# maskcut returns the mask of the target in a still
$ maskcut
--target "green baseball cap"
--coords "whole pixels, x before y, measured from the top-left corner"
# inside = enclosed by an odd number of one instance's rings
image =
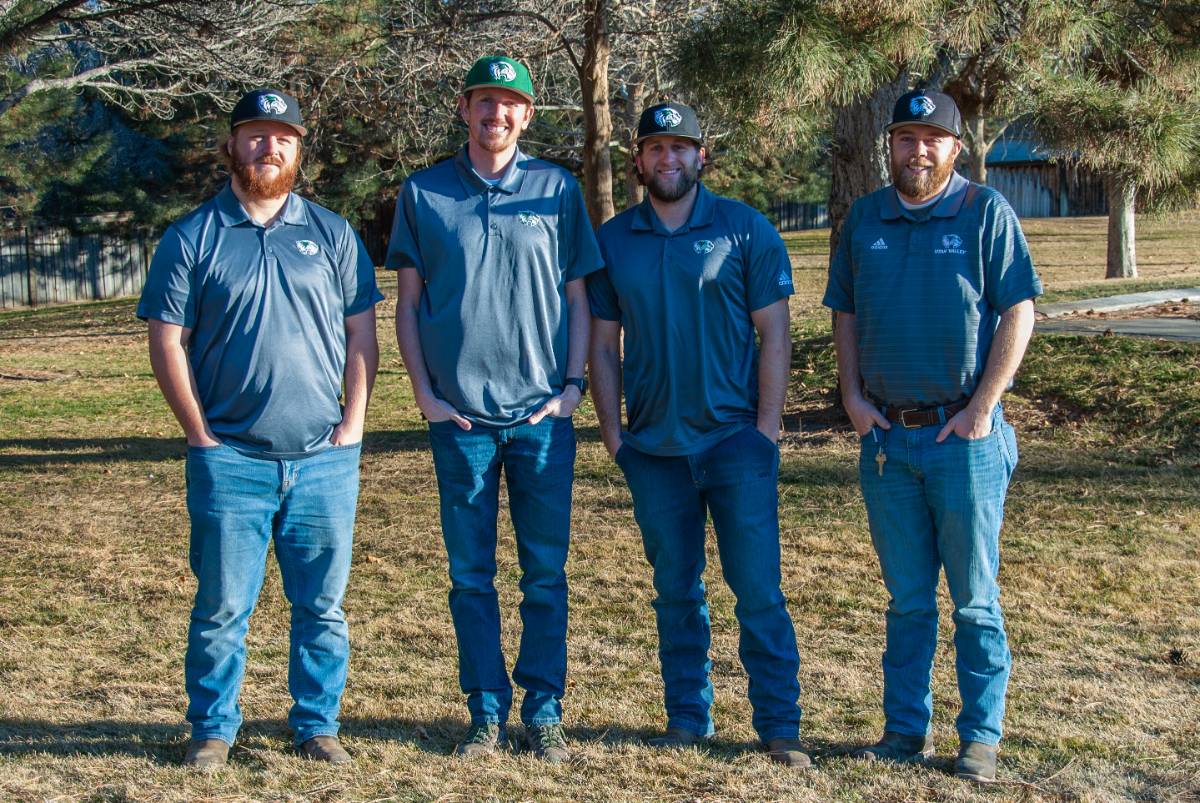
[[[514,92],[524,97],[532,104],[534,100],[532,82],[527,68],[520,62],[504,56],[488,56],[478,59],[468,73],[463,90],[463,95],[476,88],[487,87],[498,87]]]

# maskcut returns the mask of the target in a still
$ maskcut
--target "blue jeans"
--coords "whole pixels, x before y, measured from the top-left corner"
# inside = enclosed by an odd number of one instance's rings
[[[504,470],[520,568],[522,636],[511,680],[525,690],[520,717],[527,726],[561,722],[566,678],[567,586],[565,564],[568,556],[571,500],[576,442],[571,419],[548,416],[536,425],[524,423],[500,429],[476,424],[466,432],[452,422],[429,423],[429,432],[440,497],[441,521],[451,580],[449,604],[458,643],[459,679],[473,724],[506,722],[512,702],[512,691],[500,642],[500,615],[495,587],[499,480]]]
[[[711,712],[713,689],[709,676],[710,619],[701,575],[705,567],[706,518],[712,515],[723,576],[736,597],[735,612],[739,625],[739,657],[749,677],[748,695],[753,709],[753,726],[762,740],[798,737],[800,717],[799,658],[794,630],[781,589],[778,513],[778,448],[750,425],[699,454],[676,457],[651,456],[624,444],[615,455],[629,486],[657,596],[653,604],[656,615],[668,727],[681,728],[706,736],[714,732]]]
[[[199,583],[191,616],[185,662],[185,685],[189,700],[187,715],[194,739],[219,739],[232,744],[243,719],[238,701],[246,661],[245,634],[263,583],[268,545],[273,541],[291,616],[288,686],[294,702],[287,719],[298,744],[318,735],[336,735],[340,702],[346,680],[349,646],[342,601],[349,574],[358,486],[360,446],[332,447],[302,460],[267,460],[244,456],[226,445],[207,448],[189,447],[186,460],[187,505],[191,520],[190,565]]]
[[[877,427],[861,439],[860,478],[872,538],[890,598],[886,614],[886,647],[883,657],[885,730],[911,735],[925,735],[932,717],[931,673],[938,631],[937,586],[940,570],[944,567],[953,607],[957,681],[962,707],[956,722],[960,740],[996,744],[1000,741],[1006,690],[1011,663],[998,595],[999,540],[1006,490],[1017,461],[1016,436],[997,405],[990,435],[969,441],[950,434],[942,444],[935,443],[940,424],[907,430],[895,422],[887,432]],[[881,448],[886,456],[881,477],[877,457]]]

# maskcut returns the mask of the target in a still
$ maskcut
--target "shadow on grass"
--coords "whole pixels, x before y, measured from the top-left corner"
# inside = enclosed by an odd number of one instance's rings
[[[137,436],[122,438],[56,438],[0,439],[0,451],[14,452],[0,455],[0,468],[12,468],[66,464],[81,465],[131,461],[136,462],[154,462],[185,458],[187,446],[181,437],[159,438]],[[422,429],[378,431],[366,433],[364,441],[364,453],[397,452],[415,452],[429,449],[426,431]]]

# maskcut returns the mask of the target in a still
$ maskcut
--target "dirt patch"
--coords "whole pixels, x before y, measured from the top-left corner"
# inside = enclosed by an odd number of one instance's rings
[[[1069,320],[1073,319],[1090,320],[1130,320],[1150,318],[1175,318],[1200,320],[1200,300],[1185,299],[1184,301],[1163,303],[1154,305],[1106,312],[1090,310],[1080,312],[1074,311],[1057,316],[1052,320]],[[1040,315],[1039,318],[1048,319],[1048,316]]]

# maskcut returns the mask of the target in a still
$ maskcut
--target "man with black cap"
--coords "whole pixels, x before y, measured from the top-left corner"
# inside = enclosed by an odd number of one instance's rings
[[[832,265],[824,303],[836,311],[835,338],[843,404],[861,441],[860,478],[872,538],[889,596],[883,664],[885,731],[881,740],[857,754],[868,760],[922,761],[933,754],[931,672],[938,630],[937,588],[939,573],[944,568],[953,605],[957,677],[962,706],[957,721],[960,746],[955,774],[976,781],[994,780],[1010,663],[997,582],[1000,531],[1007,486],[1018,457],[1014,431],[1003,417],[1000,399],[1017,370],[1033,328],[1033,299],[1042,292],[1019,222],[1004,198],[993,189],[970,183],[953,171],[961,146],[961,116],[952,98],[937,91],[917,90],[899,98],[888,130],[893,184],[856,201],[849,212]]]
[[[294,703],[288,717],[299,753],[307,758],[342,764],[352,761],[337,739],[340,702],[346,680],[349,645],[342,601],[349,574],[364,418],[378,360],[374,306],[383,297],[376,287],[374,267],[359,237],[345,219],[290,192],[300,160],[300,138],[306,133],[295,98],[275,89],[256,89],[241,98],[230,117],[231,134],[222,147],[231,182],[212,199],[168,227],[156,250],[136,314],[149,322],[150,361],[163,394],[187,436],[187,505],[191,521],[190,564],[198,583],[188,636],[185,671],[191,739],[183,764],[206,771],[224,765],[242,720],[238,699],[245,666],[244,636],[263,581],[268,546],[273,542],[291,612],[288,684]]]
[[[570,758],[561,723],[566,680],[567,585],[565,575],[576,442],[571,416],[583,397],[589,318],[583,277],[602,265],[578,184],[566,170],[521,152],[517,140],[533,118],[533,86],[526,66],[510,57],[492,56],[479,59],[468,73],[457,107],[467,129],[467,143],[455,156],[408,177],[398,197],[386,264],[398,272],[397,338],[417,404],[429,428],[451,584],[449,603],[458,643],[460,683],[472,722],[456,753],[464,759],[494,753],[504,742],[513,693],[500,643],[500,614],[495,586],[499,482],[504,473],[520,568],[522,637],[511,680],[525,690],[520,712],[527,747],[540,758],[557,764]]]
[[[645,109],[638,126],[636,164],[648,198],[605,223],[598,232],[605,269],[588,277],[588,292],[593,314],[590,371],[603,442],[627,478],[647,558],[652,567],[667,722],[666,732],[650,741],[658,747],[687,747],[713,735],[709,616],[702,579],[707,516],[712,515],[724,577],[737,598],[741,661],[748,675],[754,728],[771,759],[798,769],[812,764],[798,741],[800,719],[797,645],[781,584],[778,514],[778,441],[790,360],[788,297],[793,293],[790,260],[780,236],[762,214],[741,203],[714,195],[698,182],[706,160],[703,140],[694,110],[680,103],[664,103]],[[623,429],[620,409],[623,384],[629,423]]]

